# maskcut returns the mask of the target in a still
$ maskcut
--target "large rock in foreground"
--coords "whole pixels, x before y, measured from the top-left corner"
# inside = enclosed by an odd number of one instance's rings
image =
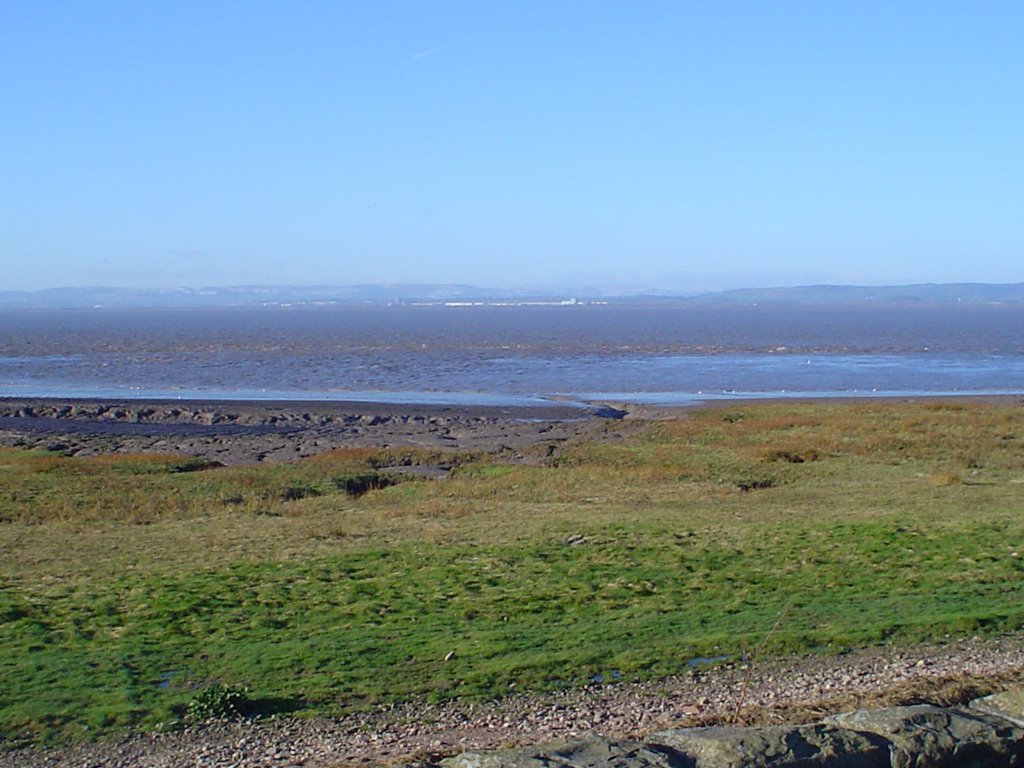
[[[827,718],[827,722],[863,733],[871,733],[886,739],[890,744],[892,768],[975,766],[1010,766],[1024,763],[1024,730],[1005,719],[957,708],[948,709],[927,705],[873,710],[863,710]]]
[[[672,730],[654,734],[650,741],[674,751],[677,756],[676,765],[692,765],[696,768],[753,768],[801,766],[815,766],[819,768],[878,768],[889,765],[890,752],[885,741],[872,735],[821,724],[792,726],[748,727],[716,727]]]
[[[611,740],[596,737],[576,742],[539,748],[535,747],[488,753],[469,752],[440,761],[443,768],[551,768],[555,766],[572,766],[576,768],[675,768],[679,764],[673,761],[671,753],[636,742],[624,740]]]
[[[969,706],[973,710],[1005,719],[1024,729],[1024,689],[1015,689],[973,700]]]
[[[819,723],[793,726],[688,728],[657,732],[640,741],[593,738],[567,744],[485,753],[470,752],[440,761],[442,768],[947,768],[1005,768],[1024,765],[1024,689],[977,700],[967,708],[946,708],[924,705],[857,711],[830,717]]]

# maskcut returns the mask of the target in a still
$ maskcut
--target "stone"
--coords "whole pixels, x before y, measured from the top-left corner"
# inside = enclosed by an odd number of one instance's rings
[[[1009,721],[966,709],[956,708],[948,709],[930,705],[910,706],[850,712],[826,718],[823,722],[840,727],[879,736],[890,742],[892,768],[943,768],[955,766],[971,766],[975,768],[1003,768],[1024,763],[1024,731]]]
[[[879,737],[821,724],[807,725],[754,727],[733,727],[721,726],[670,730],[657,733],[647,739],[651,746],[660,746],[678,753],[675,765],[700,768],[888,768],[890,764],[888,743]]]
[[[440,765],[444,768],[681,768],[680,762],[669,753],[632,741],[618,741],[595,737],[567,744],[545,747],[534,747],[487,753],[469,752],[441,760]]]
[[[1003,718],[1024,729],[1024,689],[1018,688],[984,697],[973,701],[969,705],[970,709],[989,715]]]
[[[1013,691],[972,702],[969,708],[946,708],[924,705],[858,711],[835,715],[815,724],[756,727],[711,727],[665,730],[638,741],[587,738],[567,744],[522,748],[497,752],[469,752],[440,761],[442,768],[949,768],[960,765],[969,768],[1005,768],[1024,764],[1024,691]]]

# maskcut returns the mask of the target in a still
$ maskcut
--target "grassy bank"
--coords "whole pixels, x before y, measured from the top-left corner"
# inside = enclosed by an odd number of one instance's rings
[[[819,650],[1017,629],[1024,625],[1024,421],[1017,409],[981,404],[839,404],[775,404],[711,410],[648,425],[636,436],[604,440],[567,446],[541,466],[504,466],[480,456],[447,456],[362,450],[337,452],[298,463],[264,467],[214,468],[169,457],[72,458],[11,450],[0,452],[0,732],[5,740],[89,738],[178,720],[211,683],[244,687],[255,711],[333,713],[409,698],[490,697],[501,693],[679,673],[696,656],[738,656],[758,644],[783,615],[768,644],[772,652]],[[381,465],[440,460],[459,465],[444,482],[382,476]]]

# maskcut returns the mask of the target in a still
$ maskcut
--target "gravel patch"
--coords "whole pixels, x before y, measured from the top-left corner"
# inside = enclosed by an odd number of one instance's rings
[[[657,730],[717,723],[760,723],[797,722],[851,709],[921,702],[951,704],[1018,684],[1024,679],[1024,634],[955,641],[946,644],[869,649],[838,656],[812,656],[772,660],[756,664],[697,667],[689,674],[653,682],[596,685],[544,695],[511,695],[495,702],[391,707],[375,712],[338,718],[272,718],[260,721],[210,722],[161,733],[136,734],[103,744],[78,744],[58,749],[31,748],[0,754],[0,763],[11,768],[75,767],[86,768],[164,768],[211,767],[260,768],[276,766],[324,767],[404,763],[427,764],[439,757],[464,751],[561,741],[589,735],[634,738]]]

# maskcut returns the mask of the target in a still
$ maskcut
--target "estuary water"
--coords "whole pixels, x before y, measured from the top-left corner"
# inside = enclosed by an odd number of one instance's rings
[[[0,311],[0,396],[228,399],[360,400],[427,403],[500,404],[603,400],[679,404],[720,398],[1024,393],[1024,306],[808,307],[590,304],[571,306],[409,306],[148,310]]]

